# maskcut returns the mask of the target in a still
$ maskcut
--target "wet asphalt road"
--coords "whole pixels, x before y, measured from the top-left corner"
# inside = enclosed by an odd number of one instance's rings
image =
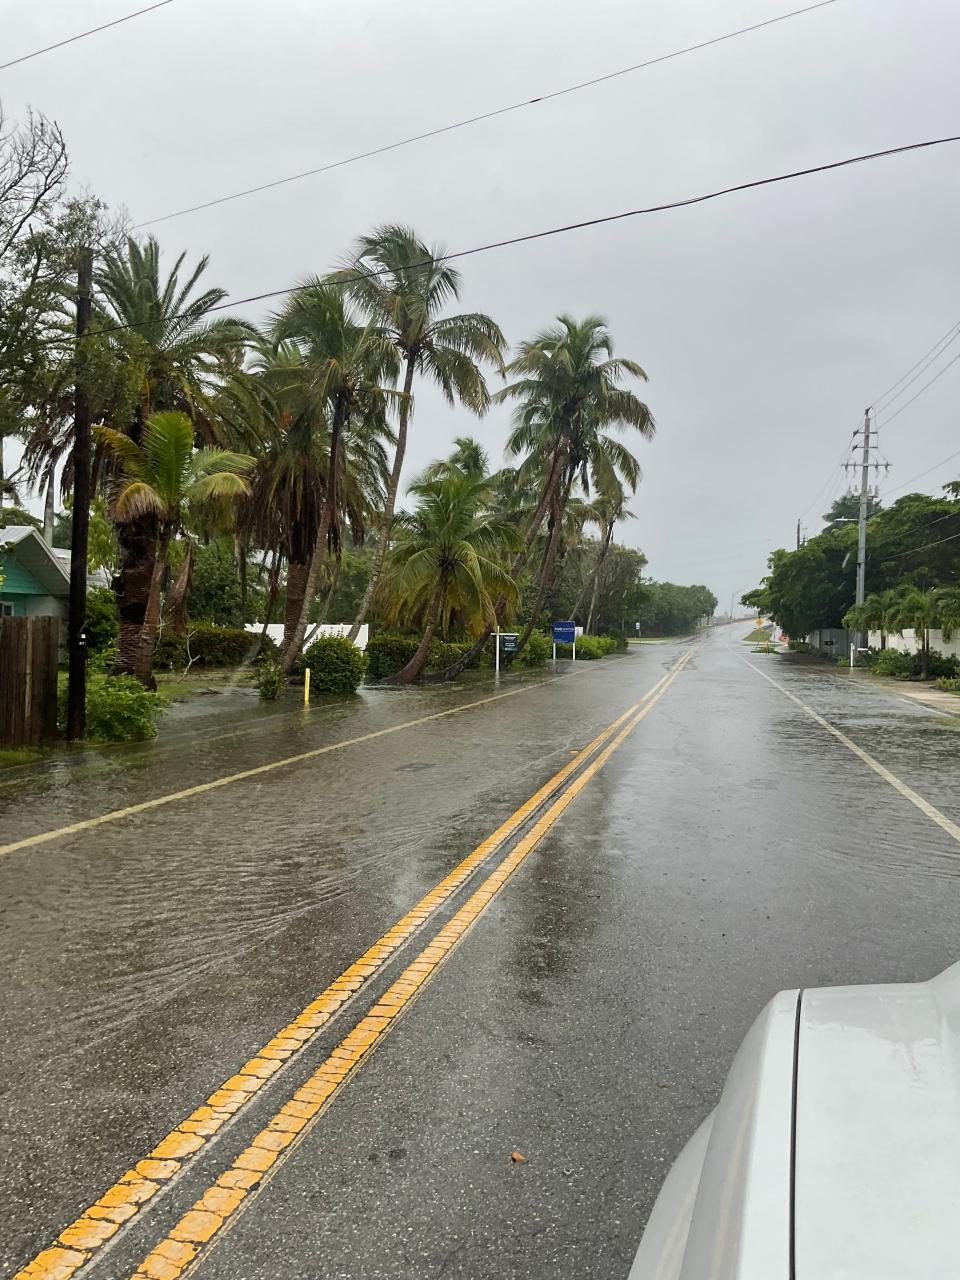
[[[665,1169],[716,1099],[740,1038],[769,996],[783,987],[925,979],[960,957],[960,846],[746,663],[764,669],[957,823],[960,819],[960,723],[821,669],[749,651],[733,627],[709,634],[659,702],[583,789],[388,1035],[195,1269],[206,1280],[287,1277],[624,1277]],[[0,844],[347,739],[379,736],[0,858],[0,954],[6,997],[0,1008],[0,1271],[13,1273],[235,1070],[602,728],[653,685],[689,645],[669,643],[547,677],[420,693],[367,693],[356,703],[274,715],[183,718],[156,747],[98,753],[52,768],[0,775]],[[397,965],[308,1046],[81,1275],[126,1277],[397,976]],[[414,939],[404,964],[430,939]],[[455,715],[407,724],[461,706]]]

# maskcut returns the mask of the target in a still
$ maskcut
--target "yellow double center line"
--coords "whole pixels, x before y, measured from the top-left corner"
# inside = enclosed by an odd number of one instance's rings
[[[13,1280],[68,1280],[116,1235],[162,1187],[172,1185],[192,1157],[338,1012],[371,978],[555,792],[564,788],[519,842],[331,1054],[139,1266],[140,1280],[174,1280],[197,1259],[200,1248],[224,1228],[255,1189],[263,1187],[280,1161],[316,1120],[337,1090],[388,1031],[394,1019],[407,1006],[569,804],[665,692],[692,655],[689,649],[654,687],[601,732],[426,895],[292,1021],[62,1232],[56,1243],[29,1262]],[[608,745],[565,788],[566,781],[609,739]]]

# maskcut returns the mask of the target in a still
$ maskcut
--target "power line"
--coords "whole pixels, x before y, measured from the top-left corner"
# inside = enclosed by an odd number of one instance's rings
[[[960,451],[957,451],[929,467],[925,470],[911,478],[906,482],[889,491],[887,497],[909,487],[915,481],[920,479],[950,462],[960,457]]]
[[[501,107],[411,136],[340,160],[254,186],[134,224],[133,229],[155,224],[324,173],[487,120],[561,97],[733,39],[834,4],[838,0],[819,0],[819,2],[724,34],[609,73],[525,100]]]
[[[871,403],[878,412],[881,408],[881,403],[915,371],[922,365],[926,368],[938,354],[943,354],[939,349],[949,345],[960,333],[960,321],[949,328],[946,333],[913,365],[895,382]],[[929,362],[927,357],[931,357]]]
[[[88,30],[82,32],[53,44],[26,54],[0,65],[0,71],[4,70],[46,53],[129,21],[173,2],[173,0],[158,0],[158,2],[135,12]]]
[[[960,538],[960,533],[956,533],[917,548],[914,548],[894,556],[889,557],[880,563],[890,563],[907,558],[907,557]]]
[[[773,185],[858,164],[960,141],[960,135],[951,135],[862,154],[845,159],[737,184],[688,198],[625,211],[511,237],[412,263],[405,269],[407,273],[431,269],[440,263],[453,261],[498,249],[531,242],[614,222],[694,206],[737,193]],[[276,289],[218,304],[208,309],[207,314],[258,302],[267,301],[313,288],[314,284],[299,284]],[[98,330],[100,336],[132,329],[150,327],[156,321],[144,321],[112,326]],[[340,283],[344,284],[389,274],[388,267],[361,272],[353,277],[341,278]],[[168,320],[182,318],[185,313],[171,315]]]
[[[942,376],[954,364],[960,359],[960,353],[958,353],[918,390],[915,394],[888,417],[883,420],[881,425],[887,426]]]

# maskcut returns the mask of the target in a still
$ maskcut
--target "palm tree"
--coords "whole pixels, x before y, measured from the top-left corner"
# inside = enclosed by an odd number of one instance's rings
[[[122,666],[151,688],[155,686],[152,676],[152,660],[160,609],[161,588],[171,541],[190,510],[228,501],[232,502],[249,491],[245,476],[254,463],[252,457],[212,447],[193,450],[193,424],[186,414],[174,411],[152,413],[143,424],[140,443],[136,443],[126,434],[104,426],[95,430],[98,443],[116,460],[118,476],[112,505],[115,524],[149,521],[156,542],[145,617],[136,652],[122,654]],[[128,631],[119,642],[130,644],[132,633]]]
[[[603,579],[605,565],[611,544],[616,523],[625,518],[632,518],[632,513],[624,508],[625,496],[622,489],[618,484],[618,492],[598,495],[592,504],[593,517],[596,521],[600,534],[600,539],[595,562],[592,573],[592,586],[590,603],[585,630],[587,634],[592,634],[597,615],[600,590]]]
[[[843,623],[846,628],[858,632],[880,631],[881,649],[885,649],[887,634],[893,628],[891,621],[900,604],[900,594],[892,589],[868,595],[861,605],[855,605],[844,615]]]
[[[413,403],[413,382],[418,373],[437,384],[450,405],[460,403],[479,416],[485,412],[491,400],[479,365],[486,362],[502,373],[505,338],[491,317],[478,313],[444,316],[443,307],[460,296],[461,274],[445,263],[442,248],[426,246],[409,227],[389,224],[375,228],[371,234],[360,238],[344,267],[329,278],[343,288],[364,315],[390,335],[403,362],[403,396],[399,403],[396,446],[381,519],[381,526],[370,578],[349,636],[354,639],[367,614],[381,575],[390,537]]]
[[[949,588],[941,588],[937,592],[938,619],[944,641],[949,642],[960,628],[960,588],[954,586]]]
[[[937,625],[940,605],[939,594],[935,588],[924,590],[911,585],[901,596],[891,617],[891,623],[901,636],[906,629],[912,629],[916,638],[920,639],[921,669],[921,679],[927,679],[929,658],[929,630]]]
[[[453,610],[472,627],[492,624],[495,598],[516,599],[516,586],[502,562],[502,555],[519,545],[515,529],[506,521],[488,512],[492,486],[486,477],[452,472],[447,476],[420,480],[409,491],[418,501],[413,513],[400,512],[396,518],[396,539],[382,586],[393,599],[392,616],[420,621],[424,633],[415,654],[394,680],[405,685],[417,679],[426,664],[430,644],[438,623],[445,628]]]
[[[565,509],[576,479],[588,494],[591,487],[605,493],[627,488],[633,493],[640,475],[639,462],[626,447],[607,432],[633,426],[646,440],[652,438],[656,427],[648,406],[620,384],[625,374],[645,380],[645,371],[635,361],[614,357],[613,338],[601,317],[587,316],[582,322],[561,314],[556,325],[523,344],[506,372],[521,375],[497,397],[516,401],[514,429],[508,441],[508,451],[516,456],[526,455],[526,464],[535,466],[542,478],[540,499],[523,542],[527,554],[544,519],[548,517],[548,535],[539,566],[537,597],[517,649],[522,649],[537,622],[550,581]]]
[[[472,437],[457,436],[454,440],[455,448],[447,459],[438,460],[430,464],[424,471],[423,479],[441,478],[455,472],[481,477],[487,477],[489,469],[489,455],[482,445]]]
[[[182,281],[180,274],[186,255],[180,254],[165,279],[161,280],[159,243],[151,236],[143,246],[129,237],[125,251],[108,252],[95,280],[98,295],[92,326],[107,331],[114,357],[128,378],[134,408],[124,434],[139,445],[147,418],[157,410],[185,412],[195,430],[211,445],[219,440],[212,400],[225,373],[239,367],[246,346],[256,334],[247,323],[231,318],[210,318],[211,312],[227,297],[224,290],[217,288],[195,291],[209,260],[203,256]],[[157,549],[154,516],[146,511],[140,516],[116,522],[120,552],[119,565],[112,584],[117,600],[121,633],[116,671],[130,670],[126,663],[142,651],[141,634],[145,624]]]
[[[398,351],[390,334],[373,323],[361,324],[356,321],[343,291],[315,278],[299,286],[275,320],[274,331],[278,341],[294,341],[303,353],[307,381],[304,388],[307,413],[313,422],[326,424],[325,488],[319,526],[310,555],[299,616],[285,641],[282,661],[289,672],[300,653],[323,562],[329,551],[339,562],[341,550],[343,443],[352,429],[383,436],[387,431],[387,409],[399,397],[391,388],[399,373]]]

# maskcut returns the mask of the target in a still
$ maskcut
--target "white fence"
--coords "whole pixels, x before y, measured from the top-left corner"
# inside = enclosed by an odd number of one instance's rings
[[[946,656],[960,657],[960,633],[954,633],[950,641],[945,641],[940,629],[929,629],[929,646],[932,651],[937,651]],[[891,633],[886,633],[886,647],[908,653],[917,653],[919,649],[919,641],[912,629],[906,629],[902,635]],[[871,647],[879,648],[881,644],[881,633],[877,631],[869,631],[867,644]]]
[[[315,637],[321,635],[347,635],[351,629],[352,624],[322,624],[318,629]],[[279,646],[283,641],[284,627],[282,623],[272,623],[267,625],[267,636]],[[366,649],[369,633],[369,624],[362,624],[354,643],[362,651]],[[262,623],[246,624],[245,630],[251,633],[259,635],[263,627]],[[308,626],[307,635],[313,630],[313,626]]]

